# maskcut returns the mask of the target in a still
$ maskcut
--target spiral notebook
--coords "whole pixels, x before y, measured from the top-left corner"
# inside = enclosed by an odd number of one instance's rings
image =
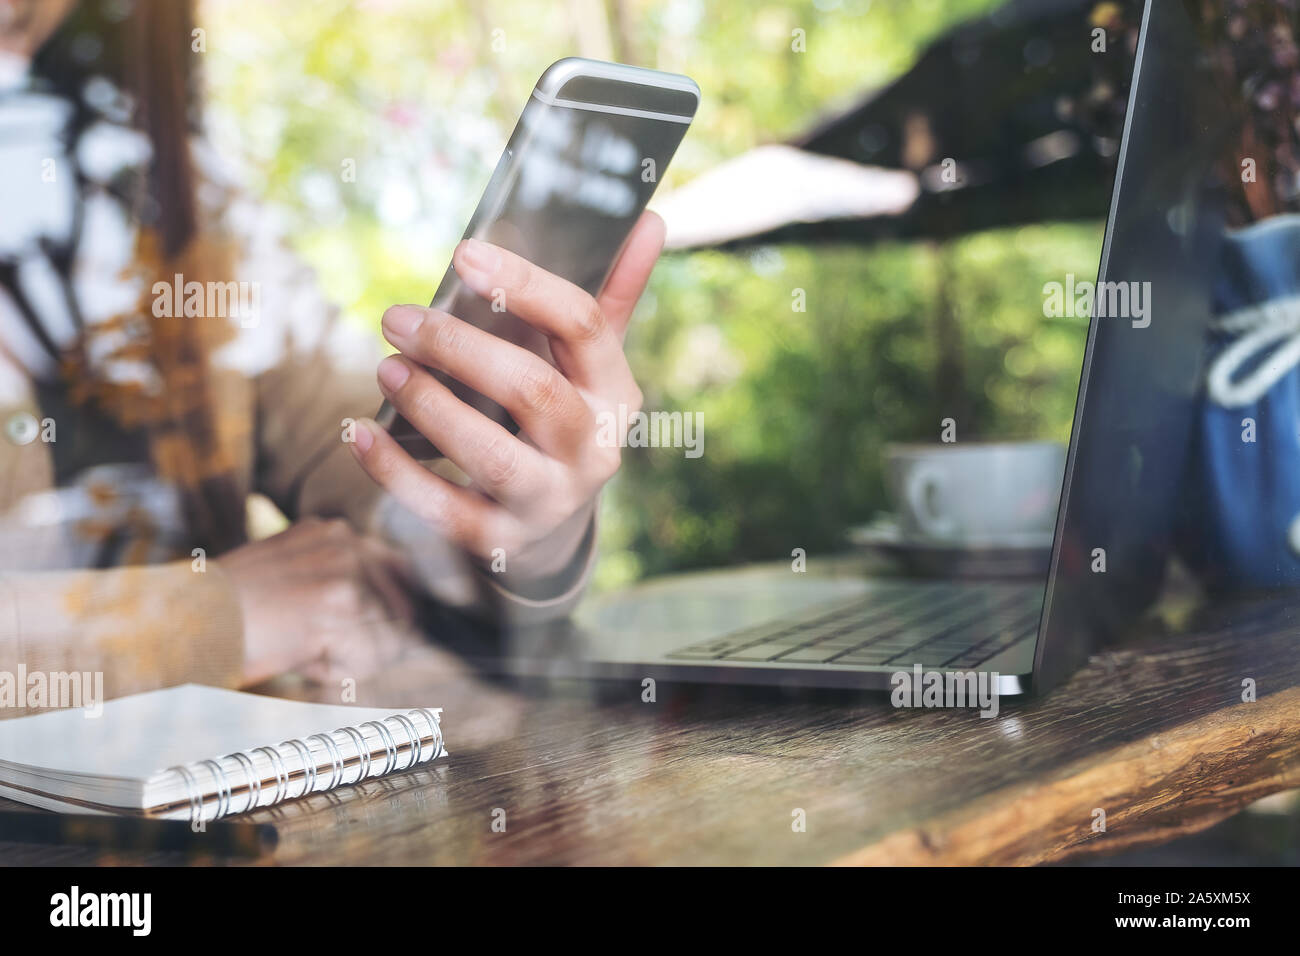
[[[0,796],[47,809],[84,813],[122,813],[203,821],[242,812],[431,763],[444,754],[440,708],[399,710],[305,703],[191,684],[111,700],[103,705],[101,715],[77,708],[0,721]]]

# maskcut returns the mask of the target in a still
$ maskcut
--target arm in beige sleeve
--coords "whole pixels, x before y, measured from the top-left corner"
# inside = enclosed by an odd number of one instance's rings
[[[190,681],[233,688],[238,683],[243,662],[242,628],[238,603],[221,569],[211,562],[200,572],[188,560],[161,565],[95,570],[0,574],[0,671],[50,674],[78,672],[100,675],[105,699]],[[22,687],[14,707],[0,708],[0,717],[13,717],[29,711]]]

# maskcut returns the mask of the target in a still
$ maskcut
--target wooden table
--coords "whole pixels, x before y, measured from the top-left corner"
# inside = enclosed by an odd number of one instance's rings
[[[1036,701],[1003,700],[999,717],[987,721],[968,711],[895,710],[884,695],[659,684],[656,703],[642,703],[640,683],[562,684],[541,692],[483,678],[446,651],[429,648],[388,675],[359,687],[357,704],[383,706],[442,705],[450,757],[431,768],[313,797],[255,815],[278,823],[282,838],[273,862],[291,864],[1035,864],[1157,843],[1205,828],[1262,796],[1300,785],[1300,630],[1284,603],[1253,611],[1250,624],[1148,636],[1100,654],[1065,685]],[[0,850],[9,862],[84,862],[75,848]],[[337,691],[280,686],[279,693],[337,700]],[[1257,681],[1258,701],[1242,702],[1244,678]],[[1097,809],[1105,811],[1105,832],[1094,831]],[[791,826],[800,809],[807,821],[804,833]],[[494,830],[502,810],[506,832]]]

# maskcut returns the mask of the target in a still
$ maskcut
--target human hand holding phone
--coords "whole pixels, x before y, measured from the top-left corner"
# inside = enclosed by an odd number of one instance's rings
[[[383,336],[402,353],[383,359],[378,370],[379,387],[390,404],[467,475],[472,483],[465,488],[424,468],[372,419],[358,421],[351,449],[364,469],[399,502],[445,537],[485,561],[502,548],[511,574],[526,578],[556,574],[571,562],[592,516],[598,492],[620,466],[620,448],[598,441],[598,415],[641,408],[642,397],[622,349],[626,327],[663,246],[664,226],[657,214],[646,212],[637,222],[598,297],[506,250],[472,239],[460,242],[452,266],[464,285],[483,298],[503,295],[511,313],[547,339],[553,364],[535,353],[437,309],[411,305],[390,307],[383,317]],[[454,395],[429,369],[442,372],[502,406],[520,427],[518,435]]]
[[[378,376],[386,400],[376,417],[381,429],[366,421],[352,448],[369,472],[400,501],[471,553],[486,560],[504,551],[512,584],[551,577],[567,569],[590,524],[597,492],[619,466],[619,449],[597,443],[597,415],[622,405],[639,410],[641,397],[622,352],[623,331],[663,244],[663,221],[642,213],[685,134],[699,103],[699,87],[687,77],[619,64],[567,57],[545,70],[527,101],[429,308],[403,306],[386,312],[383,333],[402,354],[382,362]],[[453,461],[472,481],[463,489],[415,464],[441,455]]]

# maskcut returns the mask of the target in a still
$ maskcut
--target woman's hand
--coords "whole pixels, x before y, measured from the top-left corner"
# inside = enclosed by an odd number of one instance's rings
[[[376,539],[360,536],[343,520],[326,521],[310,518],[299,521],[280,534],[235,548],[217,561],[236,591],[243,615],[245,655],[243,685],[252,685],[291,670],[323,683],[345,678],[362,679],[398,658],[416,639],[409,625],[413,615],[409,575],[398,553]]]
[[[537,355],[438,310],[413,306],[392,306],[383,317],[384,336],[403,353],[383,359],[378,370],[379,388],[400,414],[470,477],[473,486],[464,488],[423,468],[372,420],[358,422],[352,447],[363,468],[391,495],[447,538],[484,561],[503,548],[510,575],[524,579],[558,573],[572,560],[592,515],[597,493],[620,467],[620,447],[597,439],[598,415],[626,406],[629,414],[640,409],[642,397],[622,350],[626,325],[663,245],[664,227],[660,217],[648,212],[639,220],[599,299],[505,250],[474,240],[461,241],[452,262],[463,283],[484,298],[502,295],[509,311],[548,337],[556,367]],[[502,405],[521,427],[519,437],[458,399],[421,366],[437,368]]]

